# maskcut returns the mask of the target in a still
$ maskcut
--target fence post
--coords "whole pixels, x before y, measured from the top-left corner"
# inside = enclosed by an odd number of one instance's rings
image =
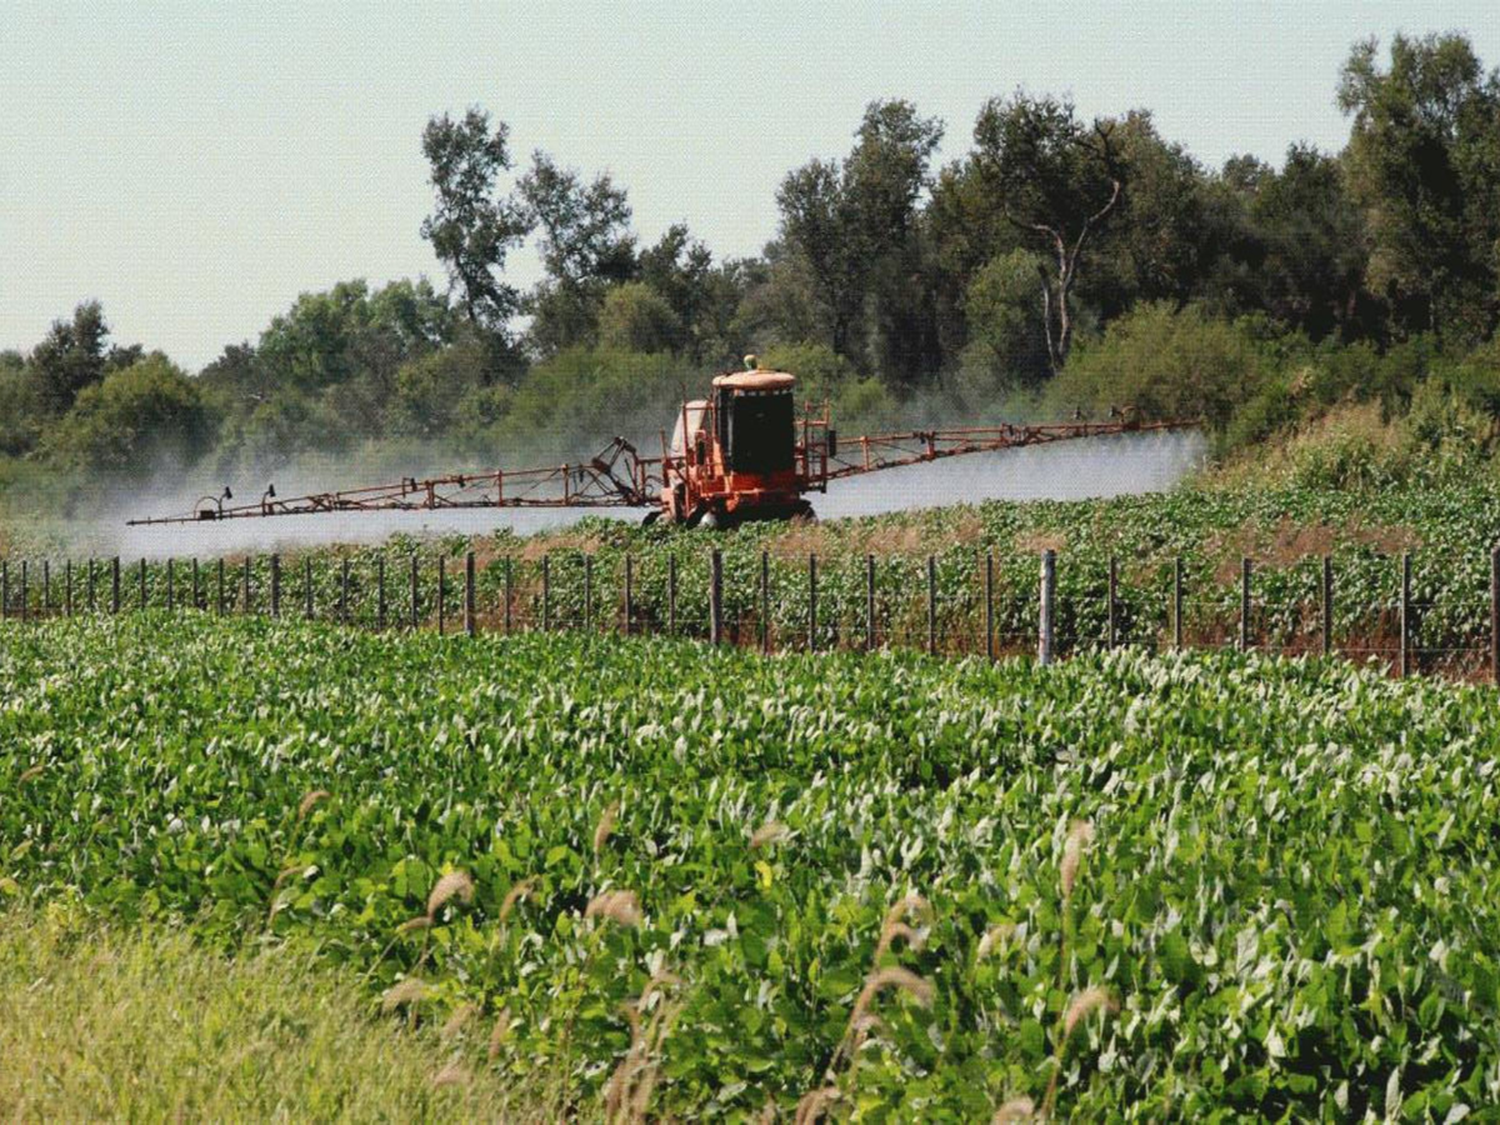
[[[928,554],[927,559],[927,649],[929,655],[935,655],[937,647],[937,589],[936,562],[934,554]]]
[[[865,613],[866,651],[874,651],[876,644],[876,584],[875,561],[873,554],[866,554],[865,561]]]
[[[1399,674],[1403,679],[1411,673],[1411,557],[1409,552],[1403,552],[1401,560],[1400,614]]]
[[[625,636],[633,635],[634,592],[633,556],[627,553],[624,559],[624,620],[623,625]]]
[[[10,595],[9,564],[8,559],[0,560],[0,620],[7,620],[10,615]]]
[[[114,556],[112,560],[111,576],[112,580],[112,595],[111,612],[115,615],[119,614],[121,606],[121,561],[119,556]]]
[[[71,558],[67,558],[65,562],[64,616],[71,618],[74,610],[73,595],[73,567]]]
[[[817,560],[815,552],[810,552],[808,562],[808,652],[817,652]]]
[[[475,598],[476,574],[476,559],[474,550],[470,550],[466,552],[465,561],[464,629],[467,635],[471,638],[475,636],[477,629]]]
[[[273,618],[279,618],[280,612],[281,590],[281,562],[279,554],[274,553],[270,556],[271,614]]]
[[[592,617],[593,567],[593,559],[591,554],[584,554],[584,567],[583,630],[589,631]]]
[[[1322,558],[1321,623],[1321,643],[1322,655],[1326,657],[1332,654],[1332,641],[1334,600],[1334,582],[1331,556],[1325,554]]]
[[[315,617],[315,602],[313,566],[311,556],[306,556],[304,560],[304,573],[303,577],[304,593],[304,616],[307,621],[312,621]]]
[[[383,552],[377,556],[377,629],[382,631],[386,628],[387,608],[386,573],[385,556]]]
[[[445,634],[446,626],[446,578],[445,557],[440,553],[437,557],[437,626],[440,637]]]
[[[1043,551],[1041,559],[1038,660],[1044,667],[1054,662],[1054,635],[1056,568],[1056,551],[1050,548]]]
[[[678,574],[675,554],[669,554],[667,559],[668,567],[668,619],[669,635],[676,636],[677,630]]]
[[[710,620],[710,643],[718,646],[722,641],[723,612],[722,597],[723,572],[722,567],[722,554],[719,548],[713,548],[710,558],[710,581],[709,598]]]
[[[191,559],[191,605],[194,610],[201,610],[203,606],[201,586],[201,573],[199,561],[195,554]]]
[[[504,560],[503,575],[503,595],[504,599],[503,618],[504,631],[507,636],[511,634],[512,628],[513,574],[511,557],[507,555]]]
[[[1184,639],[1183,608],[1184,604],[1183,587],[1183,561],[1181,555],[1174,557],[1173,576],[1173,644],[1175,650],[1182,651]]]
[[[986,656],[989,661],[993,662],[996,656],[994,618],[994,557],[992,551],[987,551],[985,558],[984,596],[985,601],[984,614]]]
[[[1500,687],[1500,544],[1496,544],[1491,553],[1491,618],[1490,657],[1492,682]]]
[[[550,575],[550,553],[544,553],[542,561],[542,587],[543,603],[542,626],[544,631],[550,630],[551,622]]]
[[[170,556],[166,562],[166,609],[170,614],[175,608],[175,560]]]
[[[44,559],[42,563],[43,573],[43,587],[41,607],[42,616],[46,616],[51,609],[50,559]]]
[[[252,611],[252,569],[253,563],[252,556],[247,554],[243,562],[242,587],[242,614],[249,615]]]
[[[1107,646],[1111,651],[1118,646],[1118,571],[1116,558],[1113,554],[1109,557],[1108,566],[1107,605]]]
[[[23,624],[27,622],[29,610],[29,601],[28,560],[23,559],[21,563],[20,588],[20,619]]]
[[[409,558],[409,592],[410,596],[409,617],[409,625],[412,630],[417,630],[419,623],[419,557],[414,551]]]
[[[223,558],[219,557],[216,561],[216,579],[217,613],[220,617],[224,616],[226,609],[225,563]]]
[[[1252,563],[1248,557],[1241,557],[1241,603],[1239,647],[1241,651],[1248,651],[1250,644],[1251,585]]]
[[[762,653],[767,655],[770,650],[770,634],[769,555],[768,551],[764,550],[761,552],[759,588],[761,606],[760,623],[760,638]]]
[[[91,616],[96,610],[97,598],[96,559],[91,556],[88,560],[87,581],[86,585],[87,591],[87,609]]]
[[[139,610],[148,609],[147,563],[144,557],[139,560],[138,573],[139,597]]]
[[[341,623],[347,625],[350,619],[349,610],[350,576],[351,566],[350,560],[346,555],[341,561],[340,593],[339,606],[339,616]]]

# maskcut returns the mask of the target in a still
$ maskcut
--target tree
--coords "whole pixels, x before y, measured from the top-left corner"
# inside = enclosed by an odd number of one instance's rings
[[[1006,217],[1017,228],[1040,240],[1052,258],[1052,273],[1042,268],[1043,308],[1050,363],[1055,373],[1063,368],[1072,342],[1073,326],[1070,305],[1083,252],[1118,205],[1124,185],[1124,173],[1112,124],[1098,118],[1089,129],[1076,118],[1073,104],[1050,97],[1034,98],[1020,92],[1008,99],[992,99],[982,108],[975,126],[976,157],[1002,201]]]
[[[577,170],[562,168],[543,152],[534,153],[532,169],[520,180],[519,188],[530,221],[541,229],[540,251],[549,280],[538,286],[527,303],[533,318],[531,341],[546,355],[570,346],[593,341],[606,288],[636,275],[635,240],[629,229],[631,212],[625,190],[617,187],[606,173],[585,184]]]
[[[70,408],[81,391],[104,378],[106,371],[106,349],[109,333],[99,302],[89,301],[77,306],[71,321],[57,320],[31,354],[28,366],[36,404],[45,414],[55,417],[62,415]]]
[[[648,353],[676,351],[682,335],[682,323],[668,302],[649,285],[643,282],[627,282],[610,289],[604,300],[599,322],[599,338],[601,347]]]
[[[44,448],[52,460],[70,467],[95,472],[144,478],[164,460],[191,465],[208,449],[214,434],[213,421],[197,385],[159,351],[83,390],[71,410],[45,435]]]
[[[828,339],[835,352],[859,361],[865,354],[865,340],[855,338],[867,313],[873,313],[876,329],[907,368],[914,366],[908,341],[914,327],[902,321],[904,309],[910,306],[909,278],[914,258],[912,245],[920,196],[930,185],[929,164],[944,129],[940,121],[920,117],[910,102],[875,101],[866,108],[852,153],[841,163],[817,158],[785,177],[776,196],[781,215],[781,243],[803,261],[828,325]]]
[[[1381,69],[1374,38],[1356,45],[1342,71],[1338,97],[1342,110],[1354,120],[1344,159],[1354,195],[1369,216],[1372,245],[1369,281],[1391,304],[1399,328],[1406,333],[1430,331],[1471,344],[1494,330],[1497,310],[1497,240],[1500,236],[1500,75],[1484,72],[1468,40],[1458,33],[1412,39],[1398,34],[1391,43],[1389,67]]]
[[[502,121],[491,130],[489,114],[473,106],[459,122],[444,114],[429,119],[421,140],[436,198],[435,212],[422,223],[421,232],[447,270],[452,287],[460,292],[462,304],[471,323],[503,339],[520,300],[516,290],[501,279],[508,252],[520,243],[531,228],[523,208],[507,197],[496,196],[498,174],[512,168],[507,148],[508,128]]]
[[[977,274],[968,291],[965,307],[970,339],[961,356],[957,390],[965,405],[976,412],[990,406],[1005,392],[1036,387],[1048,374],[1049,362],[1044,325],[1035,301],[1035,285],[1040,257],[1032,251],[1018,249],[998,256]]]

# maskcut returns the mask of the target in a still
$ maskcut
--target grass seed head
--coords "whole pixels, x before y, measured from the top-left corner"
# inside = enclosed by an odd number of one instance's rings
[[[477,1010],[476,1006],[471,1003],[463,1003],[458,1006],[440,1030],[439,1035],[440,1039],[445,1042],[451,1040],[462,1031]]]
[[[427,916],[432,919],[441,907],[456,896],[466,903],[472,901],[474,890],[474,885],[469,875],[462,871],[454,871],[442,876],[434,886],[427,902]]]
[[[850,1020],[850,1031],[860,1026],[871,1005],[882,990],[892,988],[905,992],[923,1007],[930,1007],[935,995],[934,986],[928,981],[907,969],[899,966],[891,966],[871,973],[857,998]]]
[[[775,821],[769,821],[754,831],[750,837],[750,848],[755,849],[767,847],[780,842],[790,836],[790,831],[785,824]]]
[[[601,851],[613,832],[616,824],[620,806],[619,801],[614,801],[604,811],[596,827],[593,838],[593,850],[596,855]]]
[[[992,1120],[992,1125],[1009,1125],[1013,1123],[1027,1121],[1035,1115],[1035,1107],[1031,1098],[1019,1097],[1007,1101],[998,1108]]]
[[[976,960],[981,961],[988,957],[998,945],[1009,939],[1016,929],[1015,923],[1001,923],[990,927],[982,937],[977,947]]]
[[[412,932],[431,928],[433,921],[432,917],[427,915],[421,915],[410,919],[400,925],[395,932],[399,935],[403,935]]]
[[[467,1085],[470,1080],[469,1073],[460,1060],[455,1058],[433,1077],[433,1087],[438,1088]]]
[[[516,905],[529,897],[536,882],[534,876],[515,883],[503,899],[498,916],[500,922],[505,922]]]
[[[424,981],[415,977],[404,979],[393,986],[384,993],[381,1004],[381,1012],[387,1014],[403,1004],[419,1002],[430,995],[430,986]]]
[[[25,784],[32,780],[41,774],[46,767],[46,762],[39,762],[22,772],[19,777],[19,784]]]
[[[829,1085],[809,1092],[798,1101],[795,1113],[795,1125],[813,1125],[823,1117],[832,1103],[840,1098],[841,1092],[838,1087]]]
[[[318,802],[329,798],[331,794],[325,790],[319,789],[308,792],[301,800],[298,807],[297,819],[299,823],[304,820]]]
[[[924,938],[921,932],[914,930],[903,921],[892,921],[888,919],[883,929],[878,942],[874,957],[878,961],[881,956],[889,950],[891,946],[898,938],[905,941],[909,949],[916,951],[921,949],[924,943]]]
[[[643,917],[635,893],[631,891],[617,890],[601,893],[589,902],[585,911],[584,918],[602,917],[629,928],[637,927],[642,923]]]
[[[1094,839],[1094,830],[1091,822],[1082,820],[1074,820],[1070,826],[1064,848],[1064,853],[1061,865],[1061,884],[1064,901],[1070,899],[1074,888],[1083,850]]]
[[[1064,1038],[1070,1037],[1078,1024],[1094,1012],[1102,1008],[1111,1012],[1118,1011],[1118,1004],[1105,988],[1097,986],[1093,986],[1077,994],[1071,1002],[1064,1016]]]

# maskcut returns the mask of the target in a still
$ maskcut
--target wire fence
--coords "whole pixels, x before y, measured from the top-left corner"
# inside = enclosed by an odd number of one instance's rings
[[[371,629],[434,629],[443,633],[567,631],[625,635],[664,635],[775,652],[907,648],[952,657],[1033,654],[1043,662],[1119,647],[1156,651],[1236,648],[1281,654],[1334,656],[1381,665],[1394,675],[1425,674],[1500,683],[1500,552],[1498,547],[1490,556],[1487,591],[1415,582],[1412,555],[1391,556],[1384,571],[1362,568],[1349,595],[1329,555],[1262,572],[1253,558],[1242,558],[1232,575],[1175,556],[1168,565],[1116,559],[1076,561],[1044,549],[1027,568],[980,551],[908,556],[774,557],[767,552],[726,554],[719,549],[602,557],[576,548],[493,555],[380,551],[283,559],[279,554],[207,559],[0,559],[0,618],[23,623],[143,611],[303,618]]]

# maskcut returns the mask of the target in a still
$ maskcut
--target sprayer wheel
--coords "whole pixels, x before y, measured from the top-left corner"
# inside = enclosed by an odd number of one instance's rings
[[[647,512],[641,521],[641,527],[647,527],[651,526],[660,520],[662,513],[660,508],[655,508]]]

